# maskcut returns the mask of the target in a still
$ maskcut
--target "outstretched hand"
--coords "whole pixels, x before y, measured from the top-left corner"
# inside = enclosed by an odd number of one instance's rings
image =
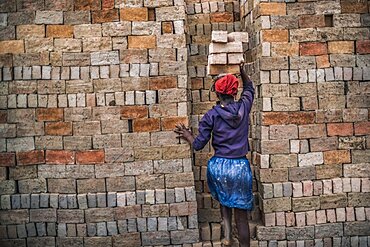
[[[192,132],[182,123],[177,125],[176,124],[176,129],[173,131],[178,134],[179,134],[178,138],[181,138],[185,140],[190,144],[192,144],[194,140],[194,138]]]

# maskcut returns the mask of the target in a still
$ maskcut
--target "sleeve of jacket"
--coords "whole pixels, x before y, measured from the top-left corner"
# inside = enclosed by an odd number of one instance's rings
[[[209,114],[208,115],[208,111],[202,118],[199,123],[199,133],[195,139],[192,144],[193,148],[197,151],[203,149],[204,147],[209,141],[211,137],[213,126],[213,121]]]

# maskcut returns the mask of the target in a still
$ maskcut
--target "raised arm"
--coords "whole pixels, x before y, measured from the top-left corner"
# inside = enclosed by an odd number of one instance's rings
[[[255,91],[254,90],[253,83],[247,74],[244,68],[244,64],[242,63],[240,66],[240,71],[243,84],[243,90],[241,95],[241,99],[242,101],[246,101],[246,103],[249,103],[250,108],[253,102],[254,96]]]

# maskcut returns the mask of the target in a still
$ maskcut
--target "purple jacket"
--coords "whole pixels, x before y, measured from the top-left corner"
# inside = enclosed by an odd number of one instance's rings
[[[245,157],[249,150],[248,138],[249,126],[249,115],[252,105],[254,97],[254,90],[253,85],[250,81],[249,83],[243,82],[244,85],[240,100],[227,105],[223,107],[219,104],[215,106],[204,115],[199,124],[199,134],[195,139],[192,145],[195,150],[201,150],[208,142],[212,135],[212,145],[215,151],[214,156],[226,158],[236,158]]]

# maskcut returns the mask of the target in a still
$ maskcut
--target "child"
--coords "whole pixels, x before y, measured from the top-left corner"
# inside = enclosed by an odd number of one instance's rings
[[[248,159],[246,157],[249,150],[248,139],[249,115],[252,105],[254,97],[254,91],[253,84],[245,72],[243,64],[240,67],[243,84],[243,89],[241,97],[238,101],[234,100],[236,96],[238,88],[238,79],[233,75],[229,74],[217,77],[212,87],[212,91],[215,91],[220,102],[204,115],[199,124],[199,136],[193,137],[192,133],[182,124],[177,126],[175,132],[179,134],[179,137],[184,139],[192,145],[195,150],[201,150],[208,142],[212,135],[212,143],[215,153],[213,157],[208,161],[207,172],[207,178],[208,186],[213,197],[220,202],[222,215],[225,229],[225,238],[221,241],[225,245],[230,245],[232,229],[231,225],[232,211],[234,207],[236,225],[238,230],[240,247],[250,246],[248,216],[247,212],[253,209],[252,179],[252,175]]]

